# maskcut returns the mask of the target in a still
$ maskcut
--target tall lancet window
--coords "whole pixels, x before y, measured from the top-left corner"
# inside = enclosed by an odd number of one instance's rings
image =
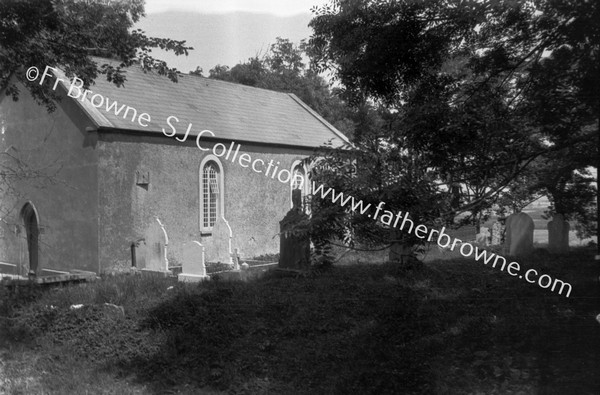
[[[211,232],[214,225],[218,218],[223,216],[223,179],[222,168],[216,160],[211,159],[203,161],[200,170],[200,210],[201,212],[200,219],[201,232]]]

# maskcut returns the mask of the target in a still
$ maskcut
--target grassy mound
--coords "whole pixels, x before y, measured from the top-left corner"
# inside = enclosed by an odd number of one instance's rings
[[[24,392],[23,373],[30,378],[28,386],[46,393],[220,393],[396,393],[600,393],[600,380],[595,373],[600,366],[600,327],[594,318],[600,311],[597,269],[586,251],[556,258],[544,256],[521,263],[572,283],[574,292],[568,299],[465,258],[428,263],[420,268],[404,268],[394,264],[341,266],[313,278],[279,278],[270,276],[253,283],[230,283],[215,281],[198,285],[175,283],[171,280],[129,276],[111,277],[95,283],[47,290],[22,290],[3,299],[2,343],[3,357],[15,366],[31,365],[25,372],[0,367],[0,392]],[[84,304],[82,308],[70,308],[74,304]]]

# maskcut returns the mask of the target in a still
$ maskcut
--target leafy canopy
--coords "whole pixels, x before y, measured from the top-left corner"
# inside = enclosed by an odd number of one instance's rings
[[[293,93],[309,106],[344,133],[349,135],[353,133],[353,124],[351,111],[343,100],[330,90],[326,81],[313,70],[307,68],[304,62],[306,55],[306,45],[303,41],[298,45],[278,36],[275,43],[271,45],[268,52],[262,57],[256,56],[234,66],[217,65],[209,71],[209,78],[217,79],[277,91]],[[194,74],[198,74],[197,70]]]
[[[347,98],[358,108],[377,108],[365,111],[365,127],[356,131],[354,157],[359,175],[345,179],[323,172],[323,181],[372,200],[392,199],[402,209],[425,221],[436,217],[451,220],[457,213],[466,212],[474,221],[503,195],[525,200],[543,188],[547,193],[562,190],[562,203],[555,205],[557,210],[574,210],[564,202],[575,194],[589,200],[589,178],[586,193],[575,172],[597,163],[598,122],[600,107],[600,58],[600,6],[594,1],[544,0],[521,2],[507,0],[473,1],[426,0],[422,1],[332,0],[329,5],[314,8],[315,16],[310,25],[315,31],[309,42],[309,53],[315,70],[332,72]],[[515,189],[522,180],[535,181],[535,174],[527,173],[537,158],[543,158],[551,174],[561,173],[562,177],[546,177],[526,191]],[[330,165],[344,167],[337,157],[329,157]]]
[[[173,51],[176,55],[186,54],[193,48],[185,46],[185,41],[148,37],[140,30],[132,30],[134,23],[144,16],[144,0],[103,1],[95,0],[3,0],[0,4],[0,89],[17,100],[20,93],[18,83],[23,84],[32,94],[36,101],[47,106],[48,110],[53,110],[58,96],[47,86],[42,86],[25,78],[25,70],[33,65],[42,71],[46,66],[59,67],[70,77],[76,74],[88,87],[99,74],[104,74],[108,80],[120,86],[126,81],[122,68],[130,66],[139,61],[141,67],[147,70],[153,69],[177,82],[177,69],[168,67],[165,62],[150,55],[153,47]],[[98,65],[93,56],[117,59],[122,63],[115,67],[107,64]]]

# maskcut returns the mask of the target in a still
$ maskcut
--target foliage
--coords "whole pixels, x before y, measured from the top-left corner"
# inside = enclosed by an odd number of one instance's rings
[[[32,65],[43,71],[46,66],[60,67],[70,79],[75,74],[84,81],[87,88],[101,73],[118,86],[122,85],[126,79],[122,68],[133,65],[137,60],[144,70],[156,70],[159,74],[169,76],[173,81],[177,81],[177,69],[169,68],[165,62],[150,55],[152,48],[161,48],[179,55],[188,53],[192,48],[185,46],[185,41],[148,37],[140,30],[131,30],[134,23],[144,16],[144,0],[127,0],[110,2],[91,0],[43,0],[39,1],[7,0],[0,4],[0,90],[16,99],[20,95],[18,83],[24,85],[38,103],[46,105],[49,111],[53,110],[58,96],[49,85],[41,85],[36,81],[27,81],[24,70]],[[92,56],[99,56],[117,59],[121,62],[118,66],[97,63]]]
[[[313,249],[311,251],[310,257],[311,269],[317,271],[331,268],[334,260],[334,257],[332,253],[332,248],[331,244],[326,241],[321,239],[315,239],[316,242]]]
[[[324,175],[325,181],[343,191],[352,191],[356,199],[383,200],[394,194],[413,194],[412,198],[398,199],[399,207],[424,221],[437,217],[450,224],[457,213],[468,214],[466,220],[476,222],[482,219],[495,203],[517,209],[543,192],[549,193],[561,211],[583,218],[581,207],[588,207],[592,191],[589,181],[575,175],[591,165],[597,166],[597,147],[600,92],[599,70],[600,36],[597,22],[600,10],[596,2],[552,1],[515,2],[509,1],[457,2],[442,0],[411,2],[349,1],[333,0],[329,5],[314,8],[315,16],[310,24],[315,32],[309,41],[308,52],[315,70],[331,72],[342,87],[344,96],[358,108],[379,106],[377,121],[372,117],[366,124],[370,127],[357,129],[353,142],[361,153],[350,152],[348,158],[357,162],[357,176],[342,181],[331,173]],[[534,172],[536,160],[539,169],[544,169],[540,175]],[[427,202],[429,210],[422,211],[421,202]],[[327,162],[334,167],[338,160],[329,158]],[[411,192],[401,185],[416,185]],[[413,163],[421,172],[410,172]],[[371,163],[371,168],[362,167],[360,163]],[[533,182],[523,189],[522,181]],[[361,154],[369,159],[360,161]]]
[[[558,213],[569,219],[576,219],[580,228],[579,234],[586,237],[597,231],[597,210],[594,203],[598,194],[597,187],[592,185],[594,180],[589,171],[590,166],[598,167],[598,149],[600,109],[598,91],[590,91],[591,87],[600,88],[600,65],[589,62],[597,60],[600,49],[600,33],[596,24],[595,29],[584,22],[586,17],[578,16],[565,26],[575,29],[567,38],[571,38],[532,68],[529,84],[523,103],[523,110],[532,117],[551,150],[542,156],[543,164],[536,173],[538,180],[537,187],[545,189],[552,203],[551,214]],[[575,7],[574,13],[588,12],[600,14],[599,10]],[[582,35],[582,42],[574,41],[570,35]],[[590,29],[589,33],[579,32],[579,29]]]
[[[396,232],[388,226],[371,218],[375,208],[380,202],[384,202],[383,209],[395,215],[401,211],[404,216],[407,207],[411,207],[410,219],[417,223],[432,223],[435,217],[432,213],[431,207],[439,207],[444,204],[436,196],[431,185],[432,176],[420,160],[413,158],[403,149],[389,149],[378,142],[380,138],[377,134],[382,130],[376,121],[382,118],[381,114],[366,108],[362,111],[362,121],[359,125],[360,140],[356,139],[352,147],[341,150],[323,149],[315,155],[312,170],[312,179],[317,185],[321,184],[326,188],[333,188],[338,193],[353,197],[355,204],[362,200],[362,208],[370,207],[369,215],[360,214],[331,201],[330,197],[322,198],[317,194],[312,197],[311,205],[313,234],[323,239],[334,238],[352,246],[356,243],[368,248],[396,243],[415,244],[423,241],[404,232]]]
[[[237,64],[231,68],[225,65],[217,65],[209,71],[209,78],[218,79],[271,90],[293,93],[314,110],[344,133],[351,135],[353,131],[353,123],[351,119],[351,112],[342,99],[330,90],[324,79],[312,70],[307,69],[303,61],[305,55],[306,45],[303,40],[298,46],[285,38],[277,37],[275,42],[263,57],[256,56],[243,63]]]

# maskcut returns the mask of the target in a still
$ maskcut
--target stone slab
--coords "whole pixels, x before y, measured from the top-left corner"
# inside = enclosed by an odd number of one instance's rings
[[[488,245],[491,237],[490,231],[491,230],[485,227],[481,227],[480,230],[480,234],[479,232],[476,236],[476,242],[479,244],[484,245]]]
[[[196,241],[192,241],[185,244],[182,249],[182,273],[191,275],[206,276],[205,257],[205,252],[204,248],[200,242]]]
[[[154,221],[152,221],[145,234],[146,251],[145,252],[145,269],[157,271],[165,271],[168,269],[166,255],[166,246],[168,243],[168,237],[164,228],[157,217]]]
[[[476,227],[473,225],[465,225],[455,229],[446,229],[446,233],[453,239],[457,238],[464,242],[468,242],[475,241],[477,236]]]
[[[226,264],[231,263],[230,241],[231,235],[230,229],[226,222],[223,218],[218,218],[213,227],[211,235],[202,237],[202,244],[205,248],[205,256],[206,262],[220,262]]]
[[[521,212],[510,215],[506,218],[505,254],[512,256],[521,256],[531,254],[534,250],[533,243],[534,223],[531,217],[525,213]]]

